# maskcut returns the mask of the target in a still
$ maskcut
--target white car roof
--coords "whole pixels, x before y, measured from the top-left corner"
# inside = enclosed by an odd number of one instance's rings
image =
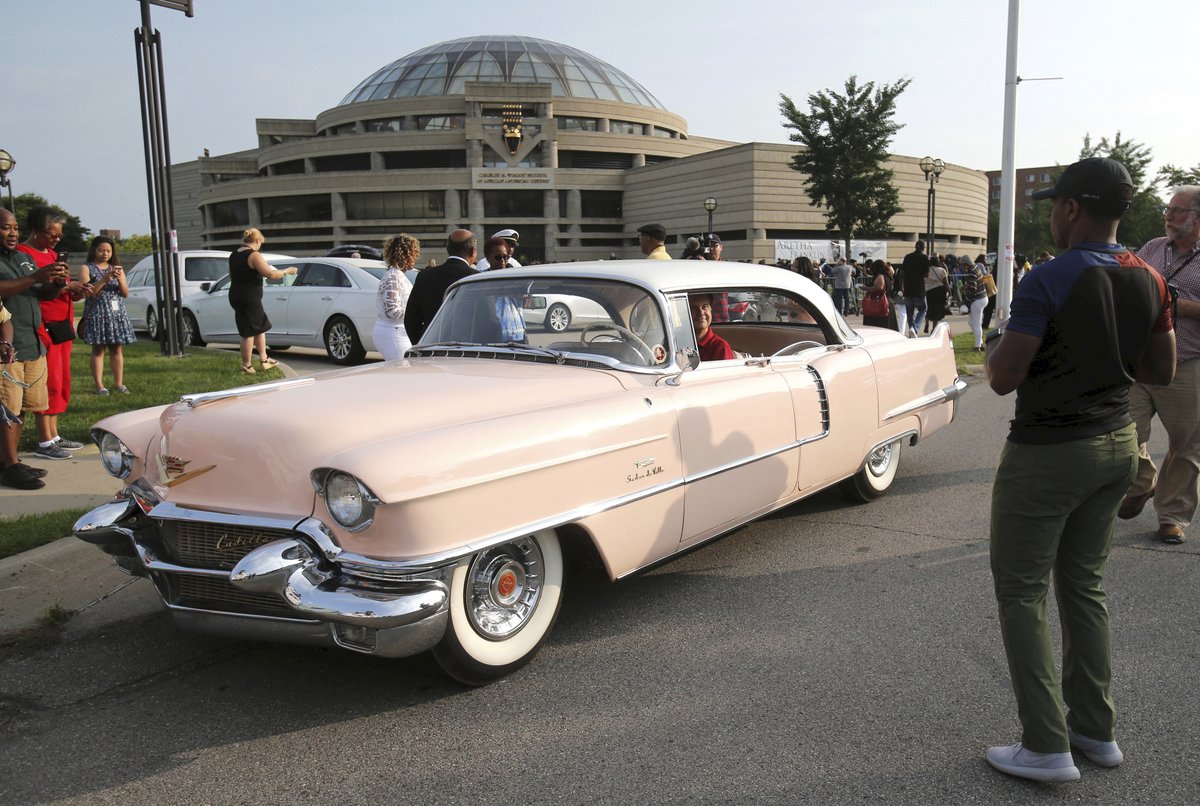
[[[664,260],[631,260],[579,262],[490,271],[463,279],[460,283],[480,282],[514,276],[529,277],[569,277],[607,279],[634,283],[669,294],[682,291],[703,290],[735,290],[761,288],[774,288],[807,298],[831,321],[840,320],[829,294],[818,285],[794,272],[774,266],[726,261]]]

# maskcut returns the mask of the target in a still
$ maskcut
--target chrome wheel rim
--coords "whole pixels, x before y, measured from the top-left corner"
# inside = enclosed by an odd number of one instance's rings
[[[152,308],[147,311],[147,326],[148,334],[151,340],[158,340],[158,319],[156,311]]]
[[[550,328],[557,332],[562,332],[566,330],[569,325],[569,313],[565,308],[557,307],[550,312]]]
[[[892,459],[892,447],[893,443],[888,443],[872,452],[869,457],[866,466],[867,470],[872,476],[879,477],[883,476],[887,472]]]
[[[196,329],[194,321],[190,315],[185,313],[182,317],[182,324],[180,338],[181,344],[189,346],[193,344]]]
[[[351,340],[350,333],[345,325],[340,323],[332,326],[329,332],[329,350],[334,357],[340,360],[345,358],[349,355]]]
[[[467,583],[465,587],[466,611],[472,627],[482,637],[497,641],[506,640],[520,631],[529,621],[535,612],[544,584],[542,552],[533,538],[524,538],[517,541],[493,548],[481,553],[474,558],[468,571]]]

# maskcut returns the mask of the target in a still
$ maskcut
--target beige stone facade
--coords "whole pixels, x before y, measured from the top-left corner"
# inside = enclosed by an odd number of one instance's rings
[[[508,226],[522,232],[518,260],[561,261],[638,256],[636,228],[650,221],[662,222],[669,232],[668,251],[677,255],[685,238],[707,229],[706,196],[718,199],[712,226],[725,243],[725,259],[773,261],[775,239],[839,238],[825,230],[823,211],[808,204],[802,175],[788,167],[795,145],[758,143],[741,144],[692,136],[681,116],[647,104],[555,94],[552,83],[532,81],[468,81],[462,94],[388,98],[346,103],[320,113],[314,120],[257,120],[258,148],[238,153],[206,157],[173,166],[175,208],[181,248],[232,248],[247,225],[263,229],[272,251],[301,255],[323,253],[337,243],[378,244],[390,235],[404,231],[421,239],[425,253],[440,260],[445,234],[463,225],[481,237]],[[956,253],[981,252],[986,234],[988,183],[984,173],[948,164],[937,186],[936,250]],[[893,156],[890,161],[904,211],[895,217],[888,255],[898,259],[925,228],[927,183],[914,157]],[[519,123],[520,137],[513,137],[513,122]]]

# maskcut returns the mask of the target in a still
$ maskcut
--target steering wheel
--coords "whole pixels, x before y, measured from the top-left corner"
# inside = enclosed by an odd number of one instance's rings
[[[813,347],[823,347],[827,346],[818,342],[810,340],[804,340],[787,345],[773,354],[771,358],[780,357],[784,357],[794,355],[806,349]]]
[[[640,337],[630,330],[614,323],[596,322],[586,326],[580,334],[580,344],[587,345],[595,341],[618,341],[626,343],[642,358],[647,366],[655,364],[652,351]],[[610,333],[601,333],[601,331],[611,331],[616,333],[615,339]],[[597,334],[588,339],[589,334]]]

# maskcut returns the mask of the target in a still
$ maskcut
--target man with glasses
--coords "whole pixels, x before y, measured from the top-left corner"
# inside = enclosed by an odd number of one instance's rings
[[[1152,497],[1158,519],[1157,538],[1166,544],[1179,544],[1185,541],[1185,531],[1195,514],[1200,496],[1200,241],[1200,186],[1193,185],[1176,188],[1169,204],[1163,209],[1166,235],[1147,242],[1136,255],[1156,269],[1179,294],[1176,304],[1177,364],[1174,379],[1167,387],[1136,383],[1131,390],[1130,408],[1137,425],[1139,448],[1139,471],[1121,506],[1118,516],[1126,520],[1136,517]],[[1157,414],[1168,434],[1169,446],[1161,468],[1156,467],[1147,450],[1153,415]]]
[[[5,409],[0,440],[0,484],[18,489],[30,490],[44,487],[44,470],[31,467],[17,461],[24,412],[45,410],[48,403],[46,379],[46,350],[37,333],[42,323],[39,300],[55,298],[69,278],[69,274],[62,264],[54,263],[38,269],[30,256],[18,250],[19,230],[15,215],[0,207],[0,298],[11,315],[12,348],[3,351],[7,361],[0,384],[0,401]]]

